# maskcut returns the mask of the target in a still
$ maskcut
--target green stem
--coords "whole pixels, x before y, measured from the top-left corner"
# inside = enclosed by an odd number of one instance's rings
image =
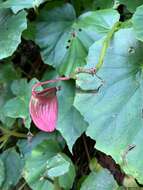
[[[16,132],[17,131],[13,130],[12,131],[7,129],[0,126],[0,129],[4,134],[5,135],[0,138],[0,142],[2,142],[5,138],[9,136],[9,137],[12,136],[18,137],[21,138],[27,138],[27,135],[22,133]]]
[[[57,177],[55,177],[54,182],[54,190],[62,190],[62,189],[59,184],[59,182]]]
[[[97,65],[96,66],[96,72],[102,67],[104,60],[105,55],[108,48],[110,44],[110,42],[114,34],[119,28],[121,24],[121,22],[116,22],[112,28],[108,33],[106,38],[105,38],[103,42],[103,46],[101,50],[100,56],[99,57],[99,61]]]
[[[5,135],[1,137],[0,138],[0,143],[4,141],[6,140],[4,139],[8,139],[6,138],[10,136]]]
[[[27,138],[27,135],[23,133],[20,133],[15,131],[11,131],[10,135],[13,136],[20,138]]]
[[[39,15],[39,11],[37,5],[36,7],[35,5],[34,10],[37,16]]]
[[[4,147],[7,142],[8,139],[6,139],[1,143],[0,148],[1,149]]]

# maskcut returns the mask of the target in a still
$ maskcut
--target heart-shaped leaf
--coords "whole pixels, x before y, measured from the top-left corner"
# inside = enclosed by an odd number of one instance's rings
[[[22,33],[27,27],[26,12],[24,11],[19,12],[17,15],[12,14],[10,10],[4,9],[0,9],[0,48],[1,46],[0,55],[0,59],[2,59],[12,55],[21,41],[21,35]]]
[[[114,24],[116,22],[119,20],[119,14],[114,10],[104,10],[92,12],[88,12],[82,15],[78,18],[76,18],[76,14],[73,7],[69,4],[65,4],[64,6],[57,8],[50,11],[45,10],[41,11],[37,22],[37,26],[36,43],[40,46],[41,50],[41,54],[44,62],[47,64],[51,65],[57,69],[60,74],[68,75],[74,71],[76,67],[83,66],[87,63],[85,59],[87,55],[89,46],[96,40],[107,34],[108,32]]]
[[[103,86],[99,89],[98,93],[77,93],[74,104],[84,117],[89,124],[86,134],[95,140],[96,140],[96,148],[100,150],[113,157],[117,163],[119,163],[127,174],[131,175],[142,183],[143,183],[143,150],[142,145],[143,123],[143,118],[142,114],[143,106],[143,74],[142,76],[143,60],[142,56],[143,52],[143,46],[140,42],[135,39],[135,35],[132,29],[122,29],[116,33],[106,54],[103,67],[99,70],[98,75],[104,80]],[[88,65],[86,66],[92,67],[98,62],[98,58],[101,51],[103,41],[101,40],[96,42],[91,46],[88,57]],[[92,112],[90,110],[92,106]]]

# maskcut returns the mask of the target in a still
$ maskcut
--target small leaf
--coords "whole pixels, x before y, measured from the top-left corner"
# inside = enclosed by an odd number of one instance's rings
[[[75,167],[70,158],[64,154],[63,153],[61,154],[62,156],[66,161],[67,162],[70,164],[69,169],[64,175],[60,176],[59,177],[59,182],[60,186],[64,188],[65,189],[71,189],[73,185],[75,179],[76,173],[75,174],[76,170],[75,172]]]
[[[93,76],[90,74],[81,73],[77,75],[76,85],[77,87],[77,92],[78,90],[82,93],[83,93],[87,91],[87,92],[90,91],[94,91],[95,89],[95,93],[97,89],[98,91],[98,89],[103,83],[102,79],[99,78],[95,75]]]
[[[118,186],[116,182],[113,177],[108,170],[104,169],[100,171],[96,173],[97,172],[91,172],[88,176],[83,183],[81,187],[81,190],[114,190],[118,188]]]
[[[70,163],[63,158],[61,154],[57,154],[57,155],[53,157],[47,161],[47,165],[46,168],[47,166],[47,171],[46,173],[48,176],[53,178],[54,177],[58,177],[65,174],[69,171]]]

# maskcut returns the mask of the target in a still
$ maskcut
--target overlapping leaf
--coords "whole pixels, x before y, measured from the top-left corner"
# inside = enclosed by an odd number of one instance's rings
[[[53,184],[45,178],[44,180],[44,178],[46,170],[46,163],[48,159],[56,155],[60,150],[60,148],[57,142],[53,140],[45,140],[35,148],[33,149],[31,154],[26,158],[26,163],[24,171],[24,177],[27,182],[33,190],[37,190],[41,189],[43,190],[52,189],[50,190],[54,189]]]
[[[12,92],[11,91],[10,87],[12,80],[18,79],[20,76],[19,72],[15,71],[11,63],[7,64],[6,63],[0,66],[1,73],[0,71],[0,95],[1,93],[0,98],[0,119],[2,123],[6,126],[11,127],[12,123],[13,125],[14,119],[7,117],[4,113],[4,106],[8,100],[12,98],[13,96]]]
[[[82,15],[78,18],[76,18],[76,14],[71,4],[65,4],[64,6],[54,9],[50,11],[43,10],[41,13],[37,22],[37,26],[36,43],[40,46],[41,50],[41,54],[43,59],[45,63],[51,65],[56,68],[60,72],[58,73],[68,75],[76,69],[76,67],[85,65],[86,61],[85,59],[87,55],[89,46],[96,40],[100,38],[106,34],[113,25],[113,24],[119,20],[119,14],[114,10],[104,10],[93,12],[88,12]]]
[[[139,7],[138,7],[135,13],[134,14],[132,19],[134,31],[135,31],[137,39],[141,40],[142,42],[143,40],[143,27],[142,23],[143,11],[143,5]]]
[[[8,0],[0,4],[0,8],[10,8],[12,9],[14,13],[16,13],[20,10],[24,9],[25,8],[33,8],[31,7],[35,8],[39,6],[39,5],[45,1],[47,0],[23,0],[25,1],[21,0]]]
[[[18,45],[21,41],[21,35],[22,33],[27,27],[26,12],[24,11],[19,12],[17,15],[12,14],[10,10],[8,9],[0,9],[0,48],[1,46],[0,55],[0,59],[7,58],[5,57],[11,56],[16,49]]]
[[[64,154],[57,154],[57,155],[53,157],[47,161],[47,166],[46,166],[47,168],[46,175],[52,178],[57,177],[58,177],[59,182],[60,186],[61,187],[62,187],[66,189],[70,189],[72,186],[74,181],[75,175],[75,169],[73,164],[69,158]]]
[[[72,151],[72,147],[77,139],[78,138],[80,137],[82,133],[86,130],[87,124],[84,120],[80,113],[73,105],[74,98],[75,94],[75,85],[73,81],[64,81],[66,82],[61,82],[57,84],[54,85],[61,86],[61,90],[57,92],[58,102],[58,115],[57,128],[60,132],[66,141],[67,144],[70,150],[71,151]],[[56,78],[58,73],[52,70],[45,73],[44,78],[44,80],[48,80],[50,76],[50,78]]]
[[[143,4],[143,0],[133,0],[135,1],[127,0],[120,0],[118,1],[121,5],[122,4],[126,5],[128,10],[132,12],[132,13],[135,12],[136,8],[141,5]]]
[[[19,155],[15,150],[16,149],[10,148],[12,149],[9,149],[2,153],[0,157],[2,160],[4,164],[5,172],[5,176],[3,184],[2,182],[1,190],[9,190],[13,188],[18,182],[21,177],[22,177],[22,173],[23,165],[24,164],[22,159],[21,159]]]
[[[49,133],[45,133],[41,132],[37,133],[34,137],[33,135],[29,144],[29,141],[26,139],[20,139],[17,144],[17,145],[19,148],[21,154],[25,156],[23,157],[25,157],[30,154],[31,154],[31,152],[37,145],[41,143],[45,140],[54,140],[58,142],[60,146],[60,147],[64,148],[65,144],[65,142],[60,134],[56,131],[57,132]]]
[[[98,73],[99,76],[103,79],[104,83],[100,89],[98,93],[77,93],[75,100],[75,105],[84,117],[89,124],[86,134],[95,140],[96,140],[96,148],[112,156],[122,167],[127,174],[131,175],[143,183],[143,172],[142,168],[143,164],[143,149],[142,145],[143,125],[143,118],[142,114],[143,104],[143,81],[142,68],[143,60],[142,56],[143,52],[143,47],[142,43],[138,42],[135,38],[134,32],[130,29],[122,29],[116,33],[113,39],[105,57],[104,65]],[[88,57],[88,66],[93,68],[93,65],[97,64],[103,41],[101,40],[96,42],[91,46]],[[92,110],[90,111],[91,106]]]
[[[27,83],[26,79],[20,79],[22,80],[17,80],[13,82],[11,87],[12,91],[15,96],[15,97],[6,102],[5,106],[4,107],[4,114],[9,117],[14,118],[22,118],[24,123],[27,128],[30,128],[31,119],[29,113],[29,102],[31,94],[31,91],[32,87],[37,80],[35,79],[31,80],[30,83]]]
[[[99,0],[94,0],[94,4],[96,8],[101,9],[105,9],[114,7],[113,6],[115,1],[111,0],[101,0],[103,1]]]
[[[116,182],[113,177],[108,170],[104,169],[105,170],[102,170],[96,173],[97,172],[91,172],[88,176],[83,183],[81,187],[81,190],[117,190],[118,188],[118,186]]]

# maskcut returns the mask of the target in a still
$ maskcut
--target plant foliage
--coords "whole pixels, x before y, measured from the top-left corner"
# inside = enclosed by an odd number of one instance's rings
[[[68,190],[72,189],[79,190],[115,190],[133,188],[140,189],[139,184],[143,184],[143,148],[142,144],[143,130],[143,21],[143,0],[128,1],[122,0],[71,0],[67,1],[61,0],[4,0],[0,0],[0,152],[0,190],[7,190],[23,189],[28,190]],[[58,80],[54,83],[48,83],[48,89],[55,89],[55,95],[58,100],[58,118],[56,122],[56,130],[51,133],[43,132],[36,128],[30,116],[29,108],[30,98],[32,94],[32,87],[40,81],[51,80],[62,77],[68,77],[66,81]],[[43,93],[46,86],[42,88],[36,88],[38,96],[42,92],[42,98],[45,98]],[[112,169],[112,162],[114,162],[119,176],[116,176]],[[33,101],[36,105],[39,100],[35,98]],[[108,158],[110,167],[108,168],[106,162]],[[50,98],[53,94],[45,94]],[[43,103],[43,113],[46,110]],[[53,112],[55,108],[50,108]],[[126,179],[130,180],[127,184]]]

